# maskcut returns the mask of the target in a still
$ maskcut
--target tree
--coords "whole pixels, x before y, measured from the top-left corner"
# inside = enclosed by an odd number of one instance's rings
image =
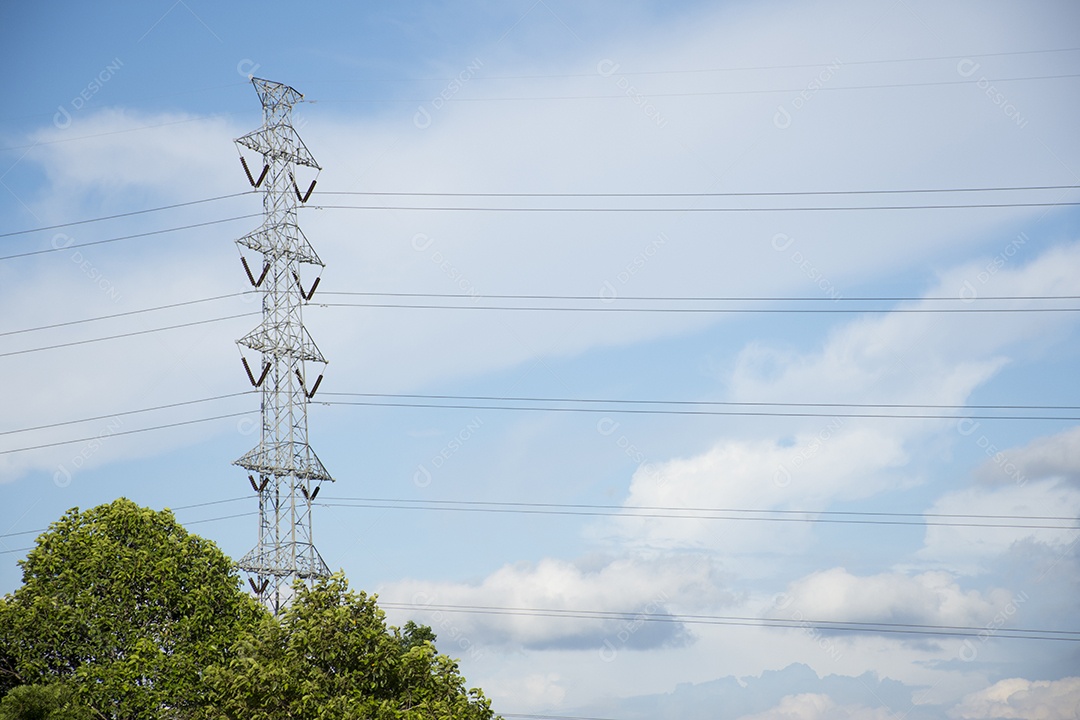
[[[62,683],[73,688],[99,718],[132,718],[181,717],[202,703],[202,673],[207,666],[226,662],[228,651],[247,630],[268,614],[241,590],[231,561],[211,542],[187,532],[168,510],[157,512],[122,498],[84,512],[72,509],[50,527],[21,564],[24,584],[0,603],[0,694],[13,685]],[[41,699],[43,690],[12,690],[6,694]]]
[[[280,621],[268,618],[236,646],[234,656],[228,663],[206,672],[212,707],[203,717],[254,720],[274,720],[297,717],[318,720],[402,720],[419,719],[492,720],[491,704],[478,689],[467,689],[454,660],[435,651],[431,629],[410,623],[402,630],[388,627],[374,597],[349,591],[343,575],[335,575],[309,588],[297,583],[295,598]]]
[[[0,720],[91,720],[95,717],[90,708],[79,701],[73,688],[63,683],[54,683],[47,685],[25,685],[16,687],[0,700]]]

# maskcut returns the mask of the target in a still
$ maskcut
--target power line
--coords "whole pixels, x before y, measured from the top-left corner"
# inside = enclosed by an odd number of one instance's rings
[[[816,88],[815,92],[830,92],[970,85],[980,81],[988,83],[999,83],[1069,79],[1080,77],[1080,73],[1000,78],[988,78],[953,80],[840,86],[826,85]],[[518,101],[622,100],[628,97],[624,94],[583,95],[520,96],[454,97],[445,99],[449,103]],[[774,94],[783,93],[801,93],[807,89],[803,87],[685,92],[642,92],[641,96],[650,98],[665,97],[705,97]],[[350,104],[355,103],[425,103],[431,98],[401,99],[353,99],[319,100],[320,103]]]
[[[380,599],[380,607],[404,610],[425,610],[472,614],[564,618],[571,619],[655,622],[693,624],[815,629],[835,632],[901,634],[944,636],[977,637],[986,632],[986,627],[904,623],[817,620],[790,620],[741,616],[670,614],[638,612],[509,607],[503,606],[456,605],[391,602]],[[1080,642],[1080,631],[1019,628],[997,628],[994,637],[1005,639],[1050,640]]]
[[[714,314],[874,314],[885,313],[926,314],[1049,313],[1059,312],[1066,313],[1080,312],[1080,307],[1026,308],[682,308],[636,307],[629,308],[608,306],[596,307],[479,305],[454,305],[383,303],[312,303],[317,306],[326,308],[347,307],[389,309],[494,311],[563,312],[665,313]]]
[[[80,136],[66,137],[50,140],[36,141],[30,144],[0,148],[0,152],[16,150],[27,150],[40,146],[79,141],[140,131],[144,130],[216,119],[238,114],[238,112],[225,112],[214,115],[190,118],[110,131]]]
[[[97,321],[146,313],[160,310],[197,304],[242,296],[248,293],[240,292],[193,300],[174,303],[153,307],[70,321],[26,328],[19,330],[0,332],[0,337],[68,326]]]
[[[880,517],[906,517],[916,514],[902,513],[867,513],[870,517],[816,517],[819,513],[812,511],[790,511],[786,514],[768,515],[752,515],[748,513],[772,513],[781,511],[759,510],[726,510],[692,511],[682,508],[655,509],[649,512],[640,512],[651,508],[636,506],[567,505],[533,503],[470,503],[447,501],[403,501],[347,502],[333,498],[317,503],[327,507],[456,512],[553,516],[608,517],[628,518],[702,520],[751,522],[788,522],[793,523],[892,526],[927,526],[1004,529],[1080,530],[1079,518],[1026,516],[1029,520],[1056,521],[1060,524],[1010,523],[995,522],[985,523],[943,519],[922,520],[884,519]],[[1008,516],[944,516],[942,517],[1003,518]],[[609,508],[605,509],[581,509],[577,508]],[[1011,516],[1022,520],[1025,516]],[[854,512],[844,515],[862,515]],[[1061,522],[1073,523],[1064,526]]]
[[[340,296],[396,297],[463,299],[563,300],[578,300],[612,302],[637,301],[734,302],[849,302],[854,301],[877,302],[907,302],[942,301],[966,303],[992,301],[1060,300],[1080,300],[1080,295],[1046,295],[978,296],[970,298],[955,296],[858,296],[854,297],[840,296],[833,298],[824,296],[627,296],[605,297],[601,295],[510,294],[428,293],[406,292],[325,291],[319,295]]]
[[[1080,189],[1080,184],[1045,184],[1040,185],[979,186],[948,188],[913,188],[850,190],[751,191],[747,192],[585,192],[573,193],[551,192],[429,192],[397,191],[335,191],[321,190],[313,192],[315,196],[381,196],[404,197],[471,197],[510,198],[661,198],[730,197],[793,197],[838,196],[976,193],[995,192],[1023,192],[1057,190],[1063,191]],[[77,225],[93,223],[256,194],[252,190],[128,212],[90,218],[53,225],[0,233],[0,238],[15,236]]]
[[[546,207],[449,206],[339,205],[312,205],[307,207],[318,210],[368,210],[391,211],[488,212],[583,212],[587,213],[626,212],[642,213],[689,212],[741,213],[746,212],[825,212],[978,209],[1068,207],[1080,205],[1080,201],[1059,201],[1052,202],[973,203],[904,205],[752,207]]]
[[[499,198],[661,198],[730,197],[783,197],[838,196],[950,193],[1006,192],[1048,190],[1071,190],[1080,189],[1080,185],[1070,184],[1066,185],[986,186],[951,188],[913,188],[856,190],[792,191],[716,192],[618,192],[598,193],[516,192],[457,192],[317,191],[313,195],[340,196],[438,197]]]
[[[674,405],[695,406],[776,407],[878,408],[909,409],[972,410],[1080,410],[1080,405],[1062,405],[970,404],[966,405],[879,403],[831,403],[740,401],[708,401],[641,399],[589,398],[508,396],[385,393],[347,392],[331,392],[322,393],[327,396],[341,396],[437,400],[557,403]]]
[[[715,508],[680,506],[640,506],[564,503],[512,502],[454,500],[416,500],[400,498],[386,498],[340,497],[326,498],[319,504],[327,507],[417,510],[453,510],[455,506],[465,508],[470,507],[507,508],[506,512],[512,512],[516,509],[553,510],[547,513],[539,512],[534,514],[562,514],[553,511],[583,509],[633,511],[677,511],[685,513],[742,513],[748,515],[743,518],[715,518],[690,514],[672,515],[670,519],[729,519],[753,521],[768,521],[773,518],[754,516],[768,514],[776,516],[814,516],[835,517],[839,523],[848,518],[933,518],[938,519],[1059,521],[1074,522],[1078,519],[1066,516],[1040,516],[1026,515],[914,513],[874,511],[800,510],[733,508]],[[175,511],[198,508],[249,500],[248,495],[166,508]],[[1016,527],[1037,529],[1041,526],[985,523],[971,526],[993,528],[1011,528]],[[0,534],[0,539],[46,531],[39,529]],[[936,521],[928,523],[916,523],[912,524],[959,525]],[[813,520],[803,517],[798,520],[806,522],[828,522],[824,520]],[[1072,527],[1047,526],[1047,529],[1080,529]],[[622,517],[650,517],[648,516],[622,513]],[[861,524],[894,524],[886,522],[865,522]],[[369,505],[356,505],[348,503],[380,503]]]
[[[92,436],[69,440],[53,442],[4,450],[0,450],[0,455],[85,442],[158,430],[190,425],[223,419],[251,415],[249,411],[217,415],[210,417],[176,422],[124,431],[106,432]]]
[[[1079,47],[1048,50],[1013,51],[989,53],[974,53],[963,55],[932,56],[924,57],[846,61],[840,61],[841,66],[849,66],[963,59],[1026,55],[1062,53],[1080,51]],[[796,69],[815,68],[829,65],[838,61],[830,60],[825,62],[753,66],[740,66],[716,68],[642,71],[618,72],[618,74],[627,76],[749,71],[783,69]],[[589,73],[521,75],[483,76],[470,79],[477,80],[542,79],[598,77],[597,71]],[[433,81],[449,80],[453,78],[418,78],[414,80]]]
[[[7,435],[40,430],[113,418],[197,404],[237,397],[251,395],[254,391],[239,392],[194,400],[177,402],[146,408],[118,412],[75,420],[64,421],[31,427],[4,431],[0,431],[0,435]]]
[[[99,222],[109,220],[128,217],[183,207],[187,207],[211,202],[254,194],[254,191],[245,191],[243,192],[235,193],[145,209],[86,219],[4,233],[0,233],[0,238],[8,237],[55,229]]]
[[[32,256],[110,243],[125,240],[152,236],[225,223],[247,218],[261,217],[262,213],[253,213],[216,220],[203,222],[122,236],[84,243],[68,245],[61,247],[55,247],[3,256],[0,256],[0,261]]]
[[[430,500],[397,498],[333,497],[325,499],[332,502],[354,502],[409,503],[420,505],[474,506],[486,506],[516,508],[595,509],[663,511],[678,511],[712,513],[724,512],[787,515],[816,515],[846,517],[853,516],[892,517],[902,518],[925,517],[952,519],[1055,520],[1074,522],[1080,520],[1072,516],[1057,516],[1002,514],[968,514],[882,511],[798,510],[785,509],[717,508],[690,506],[658,506],[536,502],[523,502],[460,500]]]
[[[409,408],[420,409],[479,410],[526,412],[540,412],[663,415],[754,417],[801,417],[824,418],[887,419],[947,419],[1031,421],[1080,421],[1080,416],[1016,415],[965,415],[961,417],[947,414],[876,413],[747,411],[725,411],[678,409],[645,409],[618,407],[603,408],[587,407],[548,407],[513,405],[488,405],[457,403],[453,404],[355,401],[323,401],[316,403],[321,405]]]
[[[331,308],[336,307],[355,308],[434,310],[562,312],[597,312],[691,314],[866,314],[891,313],[950,314],[1025,313],[1080,313],[1080,307],[1070,308],[1053,307],[1049,308],[672,308],[638,307],[631,308],[609,307],[511,306],[372,303],[312,303],[318,307]],[[0,353],[0,358],[141,335],[224,321],[261,314],[254,311],[220,317],[50,345]],[[160,307],[58,324],[54,326],[43,326],[0,334],[13,334],[150,311],[173,306]],[[202,300],[175,305],[192,304]]]
[[[253,515],[258,515],[257,511],[249,511],[251,512],[240,513],[224,516],[188,521],[183,523],[184,526],[234,519],[242,517],[249,517]],[[0,538],[31,534],[40,534],[48,531],[47,527],[46,529],[23,531],[1,535]],[[37,546],[28,547],[4,550],[0,551],[0,554],[8,554],[28,552]]]
[[[98,342],[159,332],[207,324],[261,314],[258,312],[249,312],[202,320],[112,335],[75,341],[0,353],[0,358],[47,350],[69,347]]]

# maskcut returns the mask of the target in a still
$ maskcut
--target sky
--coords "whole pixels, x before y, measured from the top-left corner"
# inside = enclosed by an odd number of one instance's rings
[[[327,565],[381,600],[391,622],[423,621],[500,713],[633,720],[680,717],[754,720],[1075,718],[1080,710],[1080,553],[1080,400],[1077,396],[1080,185],[1078,6],[1067,2],[573,2],[538,0],[241,6],[192,0],[136,3],[2,3],[0,49],[10,88],[0,119],[0,593],[20,586],[19,560],[41,531],[70,507],[89,508],[122,496],[163,509],[237,559],[256,543],[256,500],[236,460],[257,442],[258,409],[234,342],[259,322],[234,241],[260,224],[261,201],[247,184],[234,141],[263,122],[250,75],[290,84],[305,96],[291,120],[323,170],[300,170],[299,184],[319,183],[298,221],[326,266],[303,268],[304,286],[321,279],[303,321],[329,363],[308,411],[311,444],[337,482],[323,487],[314,509],[314,539]]]

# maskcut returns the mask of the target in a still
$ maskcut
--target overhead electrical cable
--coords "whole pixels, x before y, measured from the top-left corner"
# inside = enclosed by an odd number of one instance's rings
[[[918,62],[945,60],[959,60],[994,57],[1064,53],[1080,51],[1080,47],[982,53],[971,53],[963,55],[928,56],[908,58],[873,59],[869,60],[839,61],[842,66],[850,66]],[[746,71],[817,68],[834,64],[836,59],[813,63],[787,64],[752,66],[735,66],[715,68],[637,71],[619,71],[619,75],[633,76]],[[587,78],[597,77],[598,73],[594,71],[589,73],[485,76],[478,76],[469,80],[549,79],[582,77]],[[448,81],[454,78],[417,78],[414,80],[433,81]]]
[[[466,605],[433,604],[388,601],[380,597],[379,606],[386,609],[441,611],[470,614],[559,618],[589,620],[607,620],[788,628],[804,629],[809,628],[837,632],[942,636],[978,637],[986,632],[986,627],[925,624],[823,620],[815,619],[787,619],[741,616],[654,613],[646,612]],[[1002,639],[1015,639],[1080,642],[1080,631],[1002,627],[995,630],[995,637]]]
[[[522,509],[549,510],[553,512],[536,514],[557,514],[559,510],[590,509],[620,511],[680,512],[685,514],[671,515],[669,519],[729,519],[753,521],[768,521],[772,519],[761,515],[801,517],[799,521],[810,522],[806,517],[816,516],[836,518],[838,523],[848,519],[862,519],[864,524],[893,524],[888,519],[932,518],[934,523],[912,523],[948,525],[947,520],[988,520],[1050,522],[1080,522],[1080,518],[1064,516],[986,514],[960,514],[866,511],[806,510],[731,508],[715,508],[684,506],[605,505],[599,504],[478,501],[462,500],[420,500],[401,498],[324,497],[317,504],[333,508],[351,508],[421,510],[428,506],[436,510],[446,510],[456,507],[507,508],[507,512]],[[250,495],[172,507],[168,509],[176,511],[251,500]],[[971,526],[1001,529],[1017,527],[1039,529],[1039,526],[989,522]],[[39,529],[0,534],[0,539],[44,532]],[[741,518],[713,518],[714,513],[739,513],[746,516]],[[631,517],[648,517],[643,515],[613,513],[612,516]],[[1048,529],[1061,529],[1076,530],[1080,527],[1048,526]],[[370,505],[349,503],[379,503]]]
[[[230,418],[250,415],[251,411],[244,411],[217,415],[215,416],[175,422],[154,426],[121,431],[108,431],[91,436],[61,441],[45,443],[29,446],[0,450],[0,455],[85,442],[120,436],[135,434],[196,424]]]
[[[244,296],[247,292],[239,292],[199,299],[174,303],[136,310],[122,312],[118,313],[38,326],[16,330],[0,332],[0,337],[68,326],[140,314],[225,299]]]
[[[262,213],[253,213],[221,219],[133,234],[77,244],[73,244],[1,256],[0,261],[52,253],[85,247],[100,245],[125,240],[160,235],[185,230],[220,224],[248,218],[262,217]]]
[[[555,207],[487,206],[353,205],[325,205],[315,204],[304,206],[308,210],[360,210],[385,211],[477,212],[612,213],[628,212],[639,213],[742,213],[773,212],[831,212],[976,209],[1067,207],[1080,205],[1080,201],[1055,201],[1051,202],[1022,202],[888,205],[842,206],[704,207]]]
[[[318,302],[310,305],[327,308],[349,308],[492,311],[652,313],[725,314],[927,314],[1044,313],[1067,313],[1080,312],[1080,307],[970,308],[685,308],[655,307],[569,306],[483,305],[416,304],[396,303],[332,303]]]
[[[704,192],[580,192],[570,193],[548,192],[444,192],[336,191],[318,190],[312,193],[316,196],[378,196],[401,197],[457,197],[480,198],[664,198],[731,197],[794,197],[927,194],[955,193],[1014,192],[1080,189],[1080,185],[1073,184],[1055,185],[1001,186],[982,186],[951,188],[911,188],[856,190],[791,191]]]
[[[798,516],[813,515],[847,517],[913,518],[926,517],[944,519],[1023,520],[1080,522],[1080,518],[1073,516],[1058,516],[1003,514],[976,514],[881,511],[830,510],[772,509],[728,507],[624,505],[576,503],[485,501],[478,500],[422,499],[365,497],[326,497],[327,502],[369,502],[376,503],[451,506],[485,506],[515,508],[624,510],[659,511],[676,511],[696,513],[722,513],[770,514]]]
[[[595,398],[475,395],[423,394],[392,393],[345,392],[326,391],[323,396],[338,396],[413,399],[469,401],[559,403],[671,405],[706,406],[762,407],[847,408],[969,410],[1054,410],[1067,411],[1080,410],[1080,405],[974,404],[961,405],[939,404],[886,403],[784,402],[679,400],[649,399]]]
[[[841,86],[835,85],[826,85],[816,88],[814,92],[829,92],[854,91],[971,85],[984,81],[989,84],[1072,79],[1080,77],[1080,73],[1059,74],[998,78],[984,78],[937,81],[907,82]],[[526,101],[622,100],[626,100],[627,94],[614,94],[593,95],[503,96],[471,97],[454,96],[446,99],[447,103]],[[639,90],[641,96],[649,98],[670,97],[708,97],[800,93],[806,90],[806,85],[799,87],[756,89],[668,92],[651,92]],[[430,98],[361,99],[357,98],[335,99],[319,99],[320,103],[346,104],[363,103],[392,103],[411,104],[428,102]]]
[[[22,349],[0,353],[0,358],[42,351],[62,348],[142,335],[171,330],[197,326],[261,314],[257,311],[249,312],[160,327],[152,328],[106,336]]]
[[[1080,518],[1061,518],[1051,522],[985,522],[950,520],[930,520],[841,517],[814,517],[814,512],[807,512],[804,517],[791,516],[719,514],[711,513],[680,514],[659,512],[642,513],[639,507],[624,507],[619,510],[555,510],[551,508],[511,507],[490,507],[482,505],[416,505],[381,503],[358,503],[336,502],[331,498],[317,504],[327,507],[357,507],[369,510],[420,511],[432,512],[520,515],[548,515],[578,517],[605,517],[672,520],[718,520],[740,522],[804,522],[811,525],[856,525],[967,528],[986,528],[1016,530],[1080,530]],[[763,514],[770,511],[755,511]]]
[[[194,400],[177,402],[133,410],[121,411],[108,414],[30,427],[4,431],[0,431],[0,435],[8,435],[41,430],[125,416],[210,402],[255,394],[254,390],[239,392]]]
[[[605,297],[599,294],[587,295],[523,294],[491,294],[338,291],[320,291],[321,296],[411,297],[420,298],[457,299],[569,300],[602,301],[606,303],[635,301],[686,302],[848,302],[856,301],[873,302],[908,302],[937,301],[960,302],[966,304],[974,302],[1000,301],[1055,300],[1080,300],[1080,295],[980,295],[973,297],[949,296],[842,296],[835,297],[819,296],[629,296]]]
[[[9,237],[44,231],[129,217],[178,208],[186,207],[255,194],[254,190],[240,192],[150,208],[68,222],[10,232],[0,233],[0,238]]]
[[[326,406],[355,406],[423,409],[466,410],[607,414],[669,415],[702,416],[757,417],[803,417],[826,418],[885,419],[1000,420],[1019,421],[1080,421],[1080,416],[1026,415],[977,415],[967,414],[960,416],[953,414],[877,413],[770,411],[636,408],[618,407],[563,407],[512,405],[483,405],[471,403],[456,403],[452,404],[361,401],[323,401],[311,401]]]

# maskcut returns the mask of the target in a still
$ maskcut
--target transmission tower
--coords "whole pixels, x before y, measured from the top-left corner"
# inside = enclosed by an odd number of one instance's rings
[[[237,145],[262,155],[262,169],[253,174],[241,151],[240,159],[250,184],[262,193],[264,212],[262,226],[236,241],[249,282],[262,294],[262,323],[238,341],[247,378],[261,393],[261,430],[258,444],[233,463],[249,471],[248,478],[259,499],[258,544],[238,562],[256,595],[276,616],[288,602],[294,579],[312,580],[330,574],[313,542],[311,505],[323,481],[334,481],[308,443],[307,406],[323,377],[308,385],[305,364],[327,362],[303,325],[302,308],[315,292],[319,279],[305,292],[300,274],[301,265],[324,265],[297,224],[297,208],[310,197],[315,181],[302,194],[296,180],[296,167],[321,169],[291,124],[292,107],[304,97],[288,85],[251,77],[263,107],[263,127],[235,140]],[[245,249],[261,253],[264,262],[254,272],[243,254]],[[254,369],[244,355],[244,347],[261,354],[260,365]]]

